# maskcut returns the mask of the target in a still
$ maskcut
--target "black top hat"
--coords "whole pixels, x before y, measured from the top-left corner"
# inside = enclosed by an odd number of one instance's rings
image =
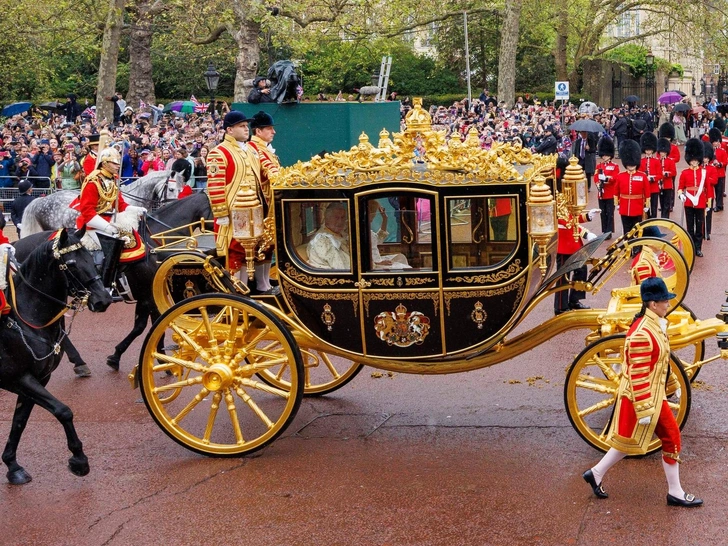
[[[702,141],[703,147],[703,160],[708,159],[708,161],[714,161],[715,157],[714,149],[712,143],[707,141]]]
[[[228,127],[232,127],[240,123],[245,122],[250,122],[252,118],[247,118],[243,112],[237,111],[231,111],[226,114],[223,121],[223,129],[227,129]]]
[[[263,111],[260,111],[252,117],[251,126],[252,130],[259,128],[270,127],[275,125],[272,116]]]
[[[717,142],[721,142],[722,140],[722,136],[721,131],[717,128],[714,127],[709,130],[709,139],[711,143]]]
[[[98,133],[94,133],[88,136],[88,144],[91,145],[95,144],[98,145],[100,140],[100,136]]]
[[[663,279],[658,277],[650,277],[643,281],[640,287],[641,300],[645,303],[652,301],[658,302],[670,300],[675,298],[677,294],[669,292]]]
[[[684,153],[685,155],[685,161],[689,164],[694,161],[702,162],[704,150],[703,149],[702,143],[699,139],[695,138],[691,138],[686,141]]]
[[[675,140],[675,130],[673,124],[668,122],[666,122],[659,126],[658,136],[666,138],[670,140]]]
[[[642,237],[648,237],[661,238],[665,237],[665,233],[662,233],[657,226],[650,225],[643,228],[642,233]]]
[[[609,156],[607,157],[613,158],[615,154],[615,148],[613,140],[607,136],[603,136],[598,142],[597,147],[597,155],[600,157]]]
[[[649,150],[656,151],[657,145],[657,137],[651,132],[646,132],[640,136],[640,146],[643,153]]]
[[[629,139],[622,142],[619,147],[619,155],[623,165],[626,167],[639,167],[641,160],[641,152],[639,144],[634,140]]]

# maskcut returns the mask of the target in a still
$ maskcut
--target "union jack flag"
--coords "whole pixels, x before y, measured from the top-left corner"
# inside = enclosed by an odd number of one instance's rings
[[[87,116],[95,120],[96,116],[95,108],[89,107],[83,111],[81,115],[83,116]]]
[[[209,103],[199,103],[199,102],[195,104],[194,109],[195,113],[203,113],[207,112],[209,105]]]
[[[199,102],[194,95],[191,95],[190,100],[192,102],[196,104],[196,105],[200,104]]]

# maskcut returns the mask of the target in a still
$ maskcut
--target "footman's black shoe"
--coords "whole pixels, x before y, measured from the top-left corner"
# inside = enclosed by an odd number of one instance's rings
[[[706,240],[710,240],[710,234],[706,234]]]
[[[594,494],[599,498],[608,498],[608,494],[604,490],[601,484],[597,485],[595,478],[591,469],[590,469],[583,473],[582,477],[592,488]],[[668,504],[670,501],[670,495],[668,495]]]
[[[679,498],[668,494],[667,497],[667,505],[671,506],[690,507],[697,507],[703,505],[703,500],[695,497],[694,495],[685,492],[684,499]]]
[[[695,255],[698,257],[704,257],[704,255],[701,250],[699,250],[695,252]]]
[[[569,308],[573,310],[578,310],[591,309],[590,307],[580,302],[574,302],[576,303],[571,303],[569,304]]]

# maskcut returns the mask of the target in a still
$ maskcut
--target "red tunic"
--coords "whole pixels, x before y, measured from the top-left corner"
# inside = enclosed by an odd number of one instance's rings
[[[662,180],[663,188],[666,189],[672,189],[674,186],[674,180],[677,175],[676,165],[674,160],[669,156],[665,157],[661,157],[660,160],[661,166],[661,170],[663,174]]]
[[[599,199],[610,199],[614,198],[616,190],[616,179],[619,172],[619,168],[617,164],[611,161],[599,163],[596,168],[596,175],[595,179],[600,186]],[[604,174],[607,178],[603,182],[599,180],[599,174]]]
[[[583,245],[583,238],[586,232],[585,228],[581,226],[578,227],[579,238],[575,240],[572,220],[573,216],[570,215],[568,219],[558,218],[558,241],[557,254],[570,255],[578,251]],[[589,221],[587,213],[583,213],[578,216],[577,220],[580,224]]]
[[[722,147],[718,146],[718,147],[714,149],[715,157],[715,166],[717,170],[719,178],[724,178],[726,175],[726,166],[728,163],[728,154]]]
[[[660,161],[655,155],[651,157],[646,157],[642,158],[639,170],[643,172],[647,175],[650,182],[650,193],[659,193],[660,189],[660,184],[662,180],[662,171]]]
[[[650,196],[650,187],[645,173],[638,171],[631,173],[628,171],[623,171],[617,177],[616,192],[619,203],[619,215],[631,217],[642,216],[644,207],[648,206],[647,201]]]
[[[712,183],[708,178],[708,174],[705,169],[699,168],[694,169],[688,168],[681,172],[678,184],[678,190],[699,196],[695,205],[689,197],[685,200],[685,207],[706,209],[709,189],[708,186]],[[703,181],[701,189],[701,180]]]
[[[671,145],[671,149],[669,154],[668,155],[677,165],[680,161],[680,157],[681,158],[679,149],[676,145],[672,144]]]
[[[85,156],[82,166],[85,176],[89,176],[96,168],[96,164],[97,156],[95,152],[91,151]]]

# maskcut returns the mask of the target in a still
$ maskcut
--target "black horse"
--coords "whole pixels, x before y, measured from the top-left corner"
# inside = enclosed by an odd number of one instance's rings
[[[130,333],[115,347],[114,354],[107,357],[106,363],[115,370],[119,369],[121,357],[135,339],[144,332],[150,319],[154,322],[160,315],[153,298],[153,281],[158,265],[156,259],[147,253],[144,259],[124,265],[120,268],[120,272],[125,274],[133,297],[136,302],[134,324]],[[203,219],[208,220],[213,217],[207,194],[199,193],[166,204],[155,212],[148,215],[140,228],[140,234],[148,249],[157,245],[151,236],[156,233],[175,229]],[[17,259],[25,258],[35,246],[49,237],[52,232],[40,232],[21,239],[15,243]],[[82,377],[90,376],[90,370],[80,354],[67,337],[63,343],[63,347],[74,366],[75,374]]]
[[[43,242],[34,249],[10,279],[6,294],[12,308],[11,313],[1,319],[0,332],[0,388],[13,392],[18,396],[9,437],[1,458],[8,468],[7,479],[12,484],[25,484],[33,479],[16,460],[17,447],[33,408],[37,404],[52,413],[64,427],[69,450],[73,453],[68,463],[70,471],[79,477],[89,473],[88,461],[74,427],[72,410],[47,391],[45,387],[63,355],[61,341],[67,337],[60,320],[65,312],[77,306],[84,299],[92,312],[104,312],[113,301],[102,283],[90,254],[80,243],[84,230],[71,235],[62,229],[55,238]],[[69,295],[75,303],[67,304]]]

